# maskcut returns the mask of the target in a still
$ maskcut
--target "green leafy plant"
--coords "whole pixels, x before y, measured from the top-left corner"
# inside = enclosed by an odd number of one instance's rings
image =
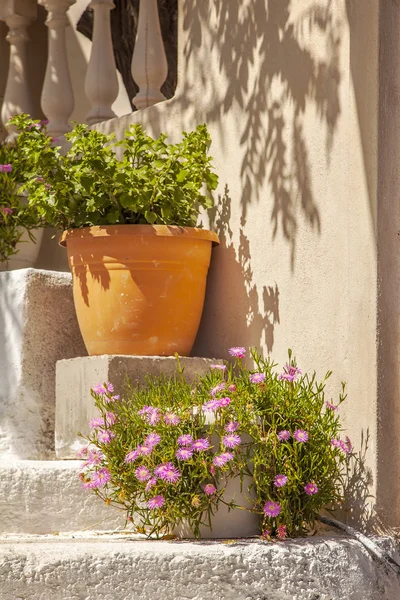
[[[89,422],[93,432],[87,438],[88,444],[80,453],[85,460],[81,477],[84,487],[92,490],[107,503],[122,508],[140,531],[158,536],[172,532],[181,522],[187,522],[197,538],[202,525],[211,526],[213,517],[221,503],[227,503],[224,497],[227,481],[236,478],[243,483],[245,475],[253,478],[247,489],[248,505],[239,507],[235,500],[228,503],[234,520],[235,509],[250,510],[260,516],[260,534],[281,538],[305,534],[312,527],[320,509],[339,503],[344,463],[352,450],[350,440],[340,438],[341,428],[337,412],[345,398],[344,385],[336,404],[325,400],[325,385],[330,373],[319,383],[314,375],[302,375],[289,352],[289,361],[281,374],[276,373],[274,364],[252,351],[255,368],[250,370],[243,364],[245,348],[233,348],[229,351],[236,361],[227,365],[214,365],[206,375],[200,377],[192,384],[187,383],[179,366],[175,378],[149,378],[145,387],[128,387],[123,398],[115,394],[112,383],[98,384],[91,390],[101,416]]]
[[[16,142],[0,144],[0,263],[7,263],[8,259],[19,252],[18,244],[26,231],[30,239],[34,241],[33,230],[43,224],[35,207],[29,204],[21,192],[21,188],[26,181],[27,165],[28,157],[22,152],[17,138]]]
[[[66,137],[71,146],[64,156],[55,142],[25,114],[12,119],[11,123],[20,131],[19,144],[30,160],[28,180],[24,187],[29,193],[29,202],[37,208],[41,217],[56,228],[65,229],[99,225],[122,224],[159,224],[185,226],[196,226],[200,207],[208,208],[212,206],[211,192],[217,187],[218,179],[212,169],[208,149],[210,145],[210,137],[205,125],[199,125],[196,130],[189,133],[184,132],[182,141],[176,144],[168,144],[164,133],[156,140],[145,133],[141,125],[131,125],[121,142],[114,142],[112,137],[90,129],[86,125],[78,124]]]

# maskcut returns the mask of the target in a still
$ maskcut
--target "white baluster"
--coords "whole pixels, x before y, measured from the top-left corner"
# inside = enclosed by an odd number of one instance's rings
[[[4,20],[9,29],[8,34],[6,38],[10,45],[10,54],[8,75],[1,113],[1,119],[4,127],[11,116],[24,113],[32,115],[32,102],[28,85],[27,66],[27,43],[29,39],[27,32],[27,28],[36,17],[36,9],[35,2],[30,0],[18,3],[13,1],[6,2],[2,5],[0,18]],[[15,135],[15,130],[12,126],[6,129],[8,133],[8,139],[12,139]]]
[[[85,84],[85,89],[86,95],[91,104],[91,109],[86,117],[87,124],[93,124],[107,120],[116,116],[111,107],[118,95],[118,89],[119,89],[111,35],[110,12],[115,6],[112,0],[93,0],[89,6],[93,8],[94,16],[94,22],[91,55],[88,66]]]
[[[46,24],[49,29],[48,58],[46,71],[41,100],[42,109],[49,122],[47,129],[48,133],[54,136],[61,136],[70,130],[69,120],[74,108],[74,98],[67,58],[66,39],[66,28],[69,23],[66,14],[69,8],[77,0],[39,0],[39,4],[43,5],[48,12]]]
[[[138,109],[145,108],[166,99],[160,90],[168,75],[168,66],[160,25],[157,0],[141,0],[139,10],[138,26],[131,68],[132,75],[140,90],[133,100],[134,105]]]

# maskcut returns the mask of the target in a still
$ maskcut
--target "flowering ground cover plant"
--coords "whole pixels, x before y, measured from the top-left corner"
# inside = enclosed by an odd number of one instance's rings
[[[41,221],[34,206],[27,203],[24,197],[20,195],[20,188],[26,180],[27,163],[17,141],[13,143],[0,144],[0,263],[6,263],[10,257],[18,253],[18,245],[25,231],[34,242],[33,230],[41,225]]]
[[[200,207],[210,208],[213,204],[209,193],[217,187],[218,178],[212,169],[208,149],[211,142],[206,126],[201,124],[193,132],[183,132],[183,140],[175,145],[166,143],[166,134],[154,139],[145,133],[141,125],[132,125],[127,131],[123,140],[117,143],[113,142],[113,137],[89,129],[87,125],[77,124],[73,130],[65,136],[70,144],[69,152],[61,154],[60,149],[33,120],[26,115],[19,115],[9,122],[19,130],[19,144],[29,158],[32,166],[25,188],[29,193],[29,202],[38,209],[40,215],[51,225],[62,230],[90,226],[122,224],[158,224],[196,227]]]
[[[182,522],[188,523],[195,536],[199,537],[201,524],[211,526],[211,519],[224,499],[225,486],[230,479],[250,475],[253,479],[247,490],[250,508],[239,507],[234,501],[229,502],[233,520],[235,510],[250,510],[259,515],[260,535],[282,538],[306,534],[323,507],[332,507],[339,502],[344,462],[352,450],[350,440],[341,438],[341,429],[337,409],[345,399],[344,385],[335,404],[325,399],[325,385],[330,373],[319,383],[314,375],[301,374],[289,351],[289,362],[279,374],[274,364],[252,351],[255,369],[248,369],[243,362],[246,352],[245,348],[231,348],[230,353],[235,361],[226,365],[213,365],[207,374],[200,377],[192,384],[186,382],[179,364],[175,378],[149,378],[146,387],[128,387],[123,398],[115,394],[112,383],[99,384],[91,391],[101,415],[90,422],[92,432],[87,439],[89,444],[79,453],[85,460],[81,477],[84,487],[93,491],[108,504],[121,507],[142,532],[159,536],[172,531]]]

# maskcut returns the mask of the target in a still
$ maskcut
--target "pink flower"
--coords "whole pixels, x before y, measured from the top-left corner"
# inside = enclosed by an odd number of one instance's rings
[[[109,443],[113,437],[114,438],[115,438],[115,434],[111,431],[98,430],[97,438],[100,443]]]
[[[92,389],[93,392],[98,395],[102,395],[107,393],[107,390],[104,385],[100,384],[96,384]]]
[[[274,481],[274,485],[277,487],[282,487],[287,484],[288,479],[287,475],[279,474],[275,476]]]
[[[116,421],[116,416],[115,414],[111,412],[107,412],[106,415],[106,419],[108,427],[109,426],[114,425]]]
[[[111,396],[111,398],[108,397],[104,400],[108,403],[116,401],[120,399],[120,395],[113,395],[115,396]]]
[[[284,525],[280,525],[277,529],[277,537],[280,539],[284,539],[287,537],[287,533],[286,526]]]
[[[211,495],[215,494],[216,490],[216,487],[212,484],[207,484],[204,486],[204,490],[205,494],[210,495]]]
[[[161,440],[161,436],[156,433],[151,433],[145,438],[144,445],[149,447],[154,448]]]
[[[165,498],[161,495],[157,495],[149,500],[147,503],[148,508],[152,510],[153,509],[161,508],[164,504],[165,502]]]
[[[213,465],[217,467],[221,467],[223,466],[233,458],[233,454],[229,452],[224,452],[219,455],[215,455],[213,459]]]
[[[227,369],[226,365],[214,364],[213,363],[210,367],[210,369],[223,371],[223,372],[227,370]]]
[[[230,348],[228,352],[229,352],[230,356],[241,359],[245,358],[246,350],[244,347],[233,347],[231,348]]]
[[[218,400],[220,408],[221,407],[225,407],[229,405],[231,401],[232,400],[228,397],[224,397]]]
[[[318,489],[317,485],[313,483],[308,483],[304,486],[304,490],[306,494],[310,496],[318,493],[319,490]]]
[[[0,173],[8,173],[12,171],[12,165],[10,164],[0,164]]]
[[[204,403],[202,407],[204,411],[209,412],[213,412],[217,410],[220,406],[220,404],[218,400],[213,399],[205,403]]]
[[[263,383],[265,380],[265,373],[255,373],[250,375],[250,379],[251,383],[260,384],[258,383]]]
[[[173,413],[166,413],[164,416],[164,420],[167,425],[177,425],[179,424],[181,419],[180,418],[179,416]]]
[[[145,487],[145,491],[147,492],[156,484],[157,480],[155,477],[152,477],[147,483]]]
[[[301,374],[301,370],[294,366],[287,364],[286,364],[284,368],[284,371],[279,377],[280,380],[286,380],[292,382],[294,381],[298,374]]]
[[[148,423],[151,425],[156,425],[159,421],[161,417],[159,410],[160,409],[155,408],[152,412],[152,413],[148,415]]]
[[[198,451],[198,452],[206,450],[210,447],[210,444],[208,439],[200,438],[200,439],[193,441],[191,447],[193,451]]]
[[[191,449],[182,447],[184,448],[179,448],[177,452],[176,453],[176,457],[180,460],[187,460],[192,457],[193,453],[193,452]]]
[[[328,409],[333,411],[337,409],[338,407],[337,405],[331,404],[331,403],[327,401],[325,404]]]
[[[216,396],[218,393],[225,389],[226,385],[225,382],[221,382],[213,388],[212,388],[210,393],[211,393],[212,396]]]
[[[1,207],[0,210],[1,213],[5,215],[9,215],[13,214],[13,209],[12,209],[9,207]]]
[[[266,538],[270,538],[271,534],[271,531],[269,529],[265,529],[262,533],[262,537]]]
[[[112,383],[108,382],[106,385],[107,390],[109,393],[113,393],[114,391],[114,387]]]
[[[152,446],[145,445],[143,444],[144,445],[139,445],[137,448],[137,450],[141,456],[149,456],[152,452],[154,447]]]
[[[279,432],[278,432],[277,436],[280,441],[286,441],[290,439],[291,435],[289,431],[287,430],[283,430]]]
[[[302,443],[307,442],[309,438],[308,433],[304,430],[299,429],[294,431],[293,436],[296,440],[297,442]]]
[[[77,457],[81,459],[86,458],[89,452],[89,446],[88,446],[81,448],[77,453]]]
[[[223,445],[229,448],[233,448],[241,444],[241,440],[240,436],[234,433],[230,433],[232,434],[225,435],[222,439],[222,441]]]
[[[104,459],[104,455],[101,451],[92,450],[88,452],[87,459],[86,462],[85,460],[84,466],[96,466],[101,464]]]
[[[232,384],[228,386],[228,391],[231,392],[235,392],[237,388],[235,384]]]
[[[188,446],[192,444],[193,443],[193,439],[191,435],[187,434],[183,434],[185,435],[180,436],[177,441],[178,445],[183,446]]]
[[[180,471],[170,462],[168,463],[162,464],[156,467],[154,470],[155,475],[161,479],[166,481],[170,483],[175,483],[180,479],[181,475]]]
[[[267,501],[264,506],[263,510],[266,515],[270,517],[274,517],[278,516],[281,511],[281,506],[279,503],[271,501]]]
[[[127,454],[125,458],[125,462],[128,463],[136,461],[137,459],[140,455],[139,451],[137,449],[132,451],[131,451]]]
[[[231,421],[226,424],[225,429],[228,433],[232,433],[236,431],[239,427],[241,425],[237,422],[235,422]]]
[[[138,480],[142,482],[149,480],[151,478],[151,474],[149,470],[144,465],[140,466],[135,470],[135,474]]]
[[[95,418],[89,421],[89,427],[93,429],[98,429],[104,427],[104,419],[102,418]]]
[[[93,487],[99,488],[104,486],[111,479],[111,475],[108,469],[106,468],[102,468],[97,471],[92,475],[92,479]]]

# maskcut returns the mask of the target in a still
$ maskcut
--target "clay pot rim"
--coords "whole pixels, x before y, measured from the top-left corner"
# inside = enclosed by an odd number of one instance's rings
[[[218,235],[212,231],[195,227],[187,227],[163,225],[153,225],[119,224],[117,225],[107,225],[86,227],[69,229],[62,232],[59,242],[60,246],[66,247],[69,239],[85,238],[92,237],[110,237],[115,235],[122,236],[148,236],[167,237],[191,239],[198,239],[212,242],[214,246],[220,244]]]

